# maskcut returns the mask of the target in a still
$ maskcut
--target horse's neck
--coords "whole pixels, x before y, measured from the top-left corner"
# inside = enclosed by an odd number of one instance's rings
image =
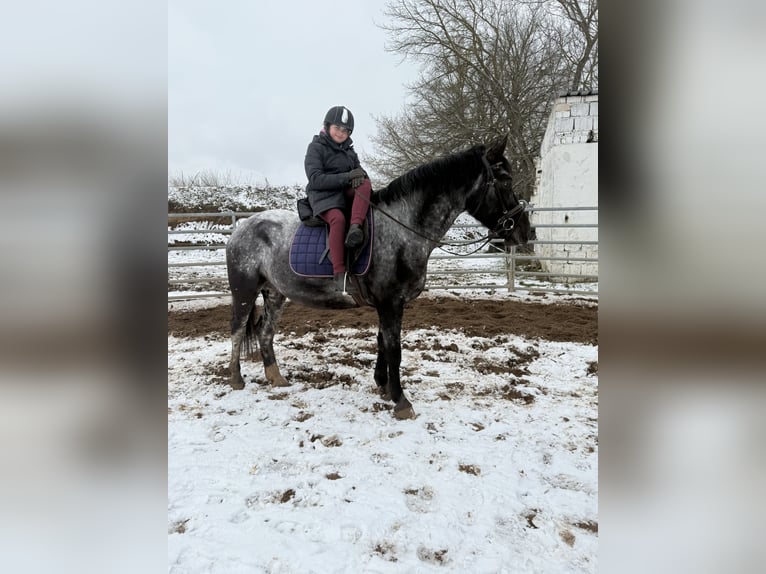
[[[444,236],[457,218],[464,209],[464,205],[461,199],[461,195],[453,191],[452,193],[431,194],[431,197],[420,197],[421,205],[420,209],[410,209],[411,225],[419,227],[428,237],[438,240]]]

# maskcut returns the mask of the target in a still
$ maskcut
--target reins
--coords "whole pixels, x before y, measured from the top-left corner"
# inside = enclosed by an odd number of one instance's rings
[[[430,242],[435,243],[438,248],[447,253],[460,256],[466,256],[477,252],[487,245],[492,238],[491,232],[475,240],[465,241],[448,241],[436,240],[424,234],[396,218],[378,205],[370,202],[371,207],[375,209],[402,227],[416,235]],[[445,246],[460,247],[474,244],[482,242],[475,250],[468,253],[454,253],[444,249]]]
[[[491,240],[500,236],[500,231],[509,231],[514,227],[515,223],[512,218],[526,209],[527,202],[520,199],[518,205],[509,210],[506,208],[504,198],[500,197],[504,210],[494,230],[489,230],[487,234],[475,240],[459,241],[449,241],[435,240],[429,237],[398,219],[376,204],[368,200],[369,205],[402,227],[421,238],[436,244],[437,248],[451,255],[462,257],[473,255],[485,247]],[[472,251],[465,253],[458,253],[450,251],[444,248],[446,246],[458,248],[476,244],[477,242],[481,244]],[[355,189],[353,192],[363,199],[367,199],[359,195]]]

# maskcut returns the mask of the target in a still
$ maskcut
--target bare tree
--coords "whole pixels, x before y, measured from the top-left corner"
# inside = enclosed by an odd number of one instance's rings
[[[527,199],[532,191],[535,173],[534,161],[548,118],[550,101],[557,93],[569,89],[575,72],[572,54],[584,55],[586,48],[573,45],[571,54],[561,48],[574,33],[558,2],[527,2],[507,0],[394,0],[387,7],[388,23],[382,26],[389,34],[388,50],[422,63],[421,77],[408,87],[414,101],[396,117],[375,117],[378,131],[373,139],[379,154],[364,161],[385,178],[391,178],[436,156],[508,134],[517,192]],[[593,77],[592,68],[583,64],[580,77]]]
[[[556,0],[559,9],[565,20],[566,25],[562,27],[559,44],[572,68],[572,75],[570,83],[570,90],[583,89],[587,90],[594,89],[598,84],[598,0]]]

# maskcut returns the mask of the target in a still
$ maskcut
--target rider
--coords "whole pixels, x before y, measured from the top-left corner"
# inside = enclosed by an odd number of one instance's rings
[[[326,113],[322,129],[319,134],[314,136],[308,147],[305,158],[305,169],[308,180],[306,191],[313,213],[323,219],[329,226],[329,248],[333,269],[335,287],[342,292],[346,292],[346,271],[344,246],[351,249],[361,246],[364,239],[362,225],[368,208],[371,191],[371,183],[361,166],[350,136],[354,127],[354,116],[345,106],[334,106]],[[347,235],[345,210],[348,200],[351,200],[350,226]]]

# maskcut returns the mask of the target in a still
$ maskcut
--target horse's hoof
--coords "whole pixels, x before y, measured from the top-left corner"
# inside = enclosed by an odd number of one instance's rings
[[[393,413],[395,418],[399,420],[412,419],[416,418],[416,415],[412,406],[410,402],[406,398],[402,397],[400,401],[394,408]]]
[[[378,387],[379,396],[384,400],[389,401],[391,400],[391,396],[389,391],[387,390],[387,386],[380,386],[382,387]]]
[[[265,368],[265,373],[267,381],[274,387],[284,387],[291,386],[289,382],[282,376],[276,364],[273,364]]]
[[[240,376],[238,379],[234,379],[230,380],[230,385],[233,390],[240,390],[244,389],[245,384],[243,379]]]

